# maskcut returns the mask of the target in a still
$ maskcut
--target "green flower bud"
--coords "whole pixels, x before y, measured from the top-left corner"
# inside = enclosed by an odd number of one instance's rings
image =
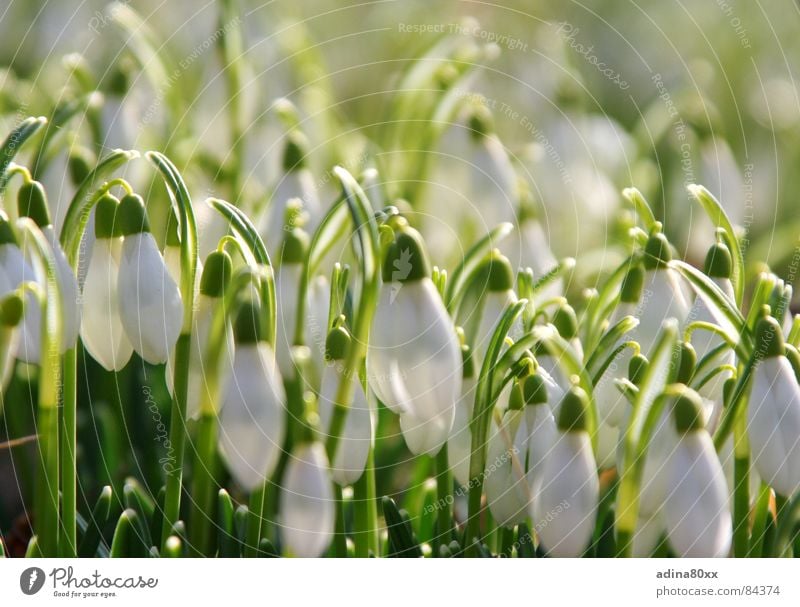
[[[345,327],[338,323],[327,335],[325,347],[325,358],[329,361],[336,361],[345,359],[351,342],[351,338],[349,333]]]
[[[670,245],[666,237],[661,231],[661,224],[657,222],[652,231],[645,247],[644,264],[646,270],[653,270],[665,267],[672,259],[672,254]]]
[[[645,275],[643,266],[638,260],[629,267],[629,268],[623,280],[621,288],[620,300],[625,303],[637,304],[641,298],[644,284]]]
[[[232,274],[232,261],[230,255],[225,251],[213,251],[206,258],[203,268],[200,284],[200,293],[208,297],[214,298],[218,298],[222,296],[230,281]]]
[[[124,236],[128,236],[146,232],[151,232],[143,199],[138,194],[128,194],[121,199],[117,213],[117,218],[120,224],[121,231]]]
[[[731,254],[727,246],[723,242],[719,241],[710,247],[705,260],[704,270],[708,277],[729,279],[732,274],[732,261]]]
[[[17,245],[17,241],[13,230],[6,214],[0,209],[0,245],[10,244]]]
[[[302,228],[296,227],[288,231],[284,239],[281,261],[282,264],[301,264],[305,262],[310,244],[310,239],[307,233]]]
[[[570,340],[576,337],[578,333],[578,322],[576,314],[571,305],[565,303],[559,306],[555,312],[552,319],[552,323],[556,328],[561,336],[565,339]]]
[[[101,239],[107,239],[122,236],[122,228],[118,220],[117,215],[119,208],[119,200],[111,194],[107,192],[101,196],[96,205],[95,216],[95,224],[94,229],[96,238]]]
[[[800,352],[797,348],[790,344],[785,345],[786,352],[786,356],[790,363],[794,372],[796,378],[799,383],[800,381]]]
[[[681,342],[678,347],[680,352],[680,358],[677,378],[677,382],[689,385],[688,384],[692,377],[697,363],[697,355],[693,346],[688,342]]]
[[[479,105],[474,108],[468,120],[468,126],[470,134],[474,141],[479,141],[494,132],[493,118],[489,109],[483,105]]]
[[[306,166],[306,158],[308,151],[308,143],[306,138],[300,131],[291,131],[287,136],[286,145],[284,149],[283,162],[283,168],[284,172],[291,172],[300,170]]]
[[[546,404],[548,400],[548,395],[545,382],[539,373],[535,373],[525,378],[521,383],[524,399],[526,405],[533,405]]]
[[[516,381],[514,381],[509,395],[508,410],[511,411],[518,411],[524,409],[524,400],[520,384]]]
[[[17,326],[22,320],[24,313],[24,302],[21,296],[15,292],[11,292],[0,301],[0,322],[7,327]]]
[[[507,291],[513,288],[514,284],[514,274],[509,260],[497,249],[493,249],[487,256],[481,265],[477,272],[478,279],[483,286],[490,292],[500,292]]]
[[[31,181],[23,184],[20,188],[17,195],[19,215],[23,217],[29,217],[41,228],[52,224],[50,216],[45,190],[41,183],[37,181]]]
[[[676,429],[679,434],[698,431],[704,429],[703,412],[702,402],[700,396],[693,390],[682,384],[673,384],[667,388],[666,393],[674,397],[672,411]]]
[[[628,374],[629,379],[633,384],[638,386],[643,379],[649,365],[648,359],[643,354],[635,354],[631,359],[629,363]]]
[[[756,338],[755,342],[756,346],[755,353],[762,358],[770,358],[785,355],[785,346],[783,333],[781,328],[776,319],[771,316],[765,315],[759,320],[756,326],[755,334]]]
[[[68,159],[68,170],[72,184],[77,187],[84,181],[89,174],[96,163],[96,159],[93,153],[83,146],[73,148]]]
[[[572,386],[566,393],[563,398],[560,405],[560,411],[558,419],[558,428],[563,432],[577,432],[586,431],[588,426],[588,414],[589,400],[584,390],[578,386]]]
[[[383,266],[383,282],[408,282],[430,277],[431,273],[431,268],[422,238],[418,231],[410,227],[406,226],[396,232],[395,241],[389,247]]]

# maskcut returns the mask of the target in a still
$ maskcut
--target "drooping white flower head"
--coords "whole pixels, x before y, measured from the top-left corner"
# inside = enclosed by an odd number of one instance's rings
[[[767,316],[759,321],[756,331],[756,355],[761,358],[756,364],[747,412],[748,430],[753,464],[765,483],[773,487],[777,493],[788,498],[800,490],[800,387],[791,365],[784,354],[786,350],[780,325],[774,318]]]
[[[588,545],[594,529],[599,495],[599,484],[596,464],[587,427],[588,396],[579,388],[574,386],[565,395],[559,408],[558,435],[554,444],[542,467],[541,477],[534,492],[534,503],[535,523],[538,527],[542,545],[550,555],[558,557],[579,557]]]
[[[367,361],[368,380],[373,391],[391,410],[401,415],[401,428],[408,447],[415,454],[436,454],[447,439],[453,424],[456,402],[460,394],[462,380],[460,347],[454,326],[430,277],[430,269],[419,234],[404,224],[398,228],[395,242],[391,245],[384,267],[384,280],[372,326]]]
[[[331,472],[333,480],[342,486],[352,485],[360,478],[364,471],[371,446],[374,440],[374,424],[373,413],[357,373],[346,378],[344,372],[344,361],[350,340],[350,335],[342,325],[331,330],[327,338],[326,351],[327,364],[324,370],[318,406],[321,428],[326,434],[330,431],[337,391],[341,382],[348,381],[352,382],[353,397],[348,410],[344,427],[341,434],[334,463]]]
[[[207,359],[210,333],[215,309],[229,283],[232,272],[232,261],[227,252],[218,250],[210,253],[203,265],[193,320],[189,360],[189,373],[186,412],[187,419],[197,418],[201,411],[201,401],[204,397],[215,398],[214,394],[209,393],[209,374],[215,373],[219,381],[230,368],[232,357],[235,350],[232,326],[228,324],[226,328],[226,338],[222,345],[222,350],[217,356],[217,368],[212,370]],[[174,381],[174,350],[167,362],[166,382],[169,393],[173,395]]]
[[[260,225],[260,232],[271,258],[275,260],[279,259],[290,201],[299,199],[302,207],[308,214],[309,222],[309,230],[313,230],[320,218],[322,208],[314,179],[307,165],[308,143],[305,137],[298,131],[293,131],[288,134],[283,159],[283,173],[276,184],[268,207]]]
[[[583,359],[583,348],[578,336],[578,321],[574,309],[565,300],[558,305],[551,318],[551,322],[561,337],[567,341],[573,349],[578,359]],[[570,388],[569,379],[562,370],[559,360],[538,343],[535,352],[537,360],[544,374],[554,379],[564,393]],[[553,413],[558,416],[557,409]],[[559,404],[560,399],[554,402]]]
[[[712,441],[704,426],[701,400],[697,393],[679,384],[679,390],[673,385],[666,390],[676,389],[672,396],[672,419],[679,437],[666,462],[668,489],[663,506],[663,513],[669,544],[678,556],[699,558],[724,557],[729,553],[732,536],[732,526],[727,484]]]
[[[61,247],[51,221],[45,190],[38,181],[23,183],[18,192],[18,203],[20,216],[30,217],[42,231],[51,248],[61,300],[62,331],[60,348],[62,352],[76,345],[81,319],[80,297],[76,277]],[[28,362],[39,362],[41,331],[41,323],[31,318],[25,322],[25,328],[23,332],[24,348],[28,355]]]
[[[83,311],[89,321],[82,323],[80,334],[85,348],[94,359],[108,371],[119,371],[126,365],[133,352],[133,348],[124,331],[119,314],[118,281],[119,268],[117,256],[121,248],[121,226],[115,221],[118,204],[118,200],[110,194],[105,194],[97,203],[95,214],[94,230],[95,238],[88,264],[83,286]]]
[[[330,544],[334,533],[335,505],[332,485],[329,475],[327,457],[322,443],[302,443],[290,456],[280,497],[281,534],[289,555],[304,558],[315,558],[321,556]]]
[[[642,352],[646,355],[650,355],[663,322],[669,318],[675,318],[681,326],[686,320],[690,310],[690,304],[676,272],[667,265],[672,259],[671,246],[657,224],[654,228],[646,245],[644,255],[645,278],[637,316],[640,322],[633,332],[633,338],[640,344]]]
[[[234,327],[236,345],[232,366],[222,390],[222,403],[219,420],[219,434],[220,446],[232,475],[248,492],[256,489],[271,475],[279,458],[286,430],[285,408],[286,396],[272,347],[263,339],[262,328],[261,307],[251,301],[241,304]]]
[[[126,195],[120,203],[118,214],[124,238],[119,270],[118,287],[119,312],[123,328],[135,351],[146,361],[154,364],[165,363],[180,334],[183,320],[183,304],[178,286],[169,274],[155,240],[150,232],[143,200],[137,195]]]
[[[556,422],[551,409],[548,405],[551,395],[546,378],[542,374],[542,369],[521,381],[522,393],[525,404],[525,414],[528,437],[527,443],[526,472],[528,483],[532,495],[536,494],[540,488],[543,468],[545,463],[550,456],[558,437]],[[533,520],[537,520],[535,509],[535,499],[530,503],[529,512]],[[559,399],[564,395],[560,394]]]
[[[275,282],[277,306],[276,354],[280,371],[283,376],[289,378],[295,375],[294,366],[291,353],[294,342],[298,308],[299,285],[302,278],[303,269],[309,244],[309,238],[306,232],[298,227],[292,227],[285,235],[279,255],[280,264],[276,273]]]

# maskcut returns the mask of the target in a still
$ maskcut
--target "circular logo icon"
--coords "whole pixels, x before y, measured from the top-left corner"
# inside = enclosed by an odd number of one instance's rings
[[[34,595],[42,589],[45,581],[45,573],[41,568],[35,567],[30,567],[23,571],[20,576],[20,587],[23,593],[27,595]]]

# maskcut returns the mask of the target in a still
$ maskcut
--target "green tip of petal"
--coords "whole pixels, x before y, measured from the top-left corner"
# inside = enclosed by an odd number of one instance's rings
[[[629,363],[628,374],[629,379],[633,384],[638,386],[641,382],[648,367],[649,363],[648,359],[643,354],[635,354],[631,359]]]
[[[107,192],[101,196],[97,203],[95,213],[95,224],[94,228],[96,238],[101,239],[106,239],[122,236],[122,228],[119,222],[117,215],[119,208],[119,200],[111,194]]]
[[[120,200],[117,216],[123,236],[133,235],[145,232],[151,232],[143,199],[138,194],[128,194]]]
[[[238,344],[254,344],[265,340],[264,321],[262,317],[262,308],[258,303],[251,300],[247,300],[241,304],[236,316],[234,324],[234,333],[235,339]]]
[[[762,316],[756,326],[756,347],[755,352],[757,357],[764,358],[771,358],[785,355],[785,344],[782,330],[776,319],[771,316]]]
[[[574,309],[568,304],[563,304],[558,307],[553,316],[552,323],[556,328],[562,337],[569,340],[575,338],[578,332],[578,320]]]
[[[627,303],[638,303],[641,297],[644,285],[645,274],[643,265],[637,261],[630,266],[623,280],[621,288],[620,301]]]
[[[667,393],[674,396],[672,411],[676,429],[680,433],[684,433],[698,431],[704,429],[703,410],[701,398],[695,391],[682,384],[676,384],[668,387]]]
[[[300,227],[294,227],[287,232],[284,240],[281,258],[281,263],[286,264],[301,264],[305,262],[310,243],[310,239],[308,233]]]
[[[50,216],[45,190],[41,183],[37,181],[31,181],[23,184],[19,189],[17,197],[18,203],[18,211],[20,216],[31,218],[39,227],[44,227],[52,224]]]
[[[22,297],[18,294],[13,292],[4,297],[0,302],[0,319],[3,325],[10,327],[17,326],[22,319],[24,312],[24,303]]]
[[[672,253],[670,245],[666,237],[661,231],[661,225],[657,222],[652,231],[645,247],[644,264],[646,270],[653,270],[665,267],[672,259]]]
[[[343,360],[346,356],[351,342],[351,338],[349,333],[345,327],[340,324],[332,329],[328,334],[325,345],[325,356],[328,361],[332,361]]]
[[[545,382],[539,373],[535,373],[522,380],[521,385],[524,398],[526,405],[534,405],[545,404],[548,400],[548,396]]]
[[[558,428],[563,432],[575,432],[586,431],[588,427],[588,414],[589,400],[584,390],[577,386],[573,386],[565,394],[561,402],[558,420]]]
[[[306,138],[300,131],[292,131],[287,135],[287,139],[283,157],[283,170],[288,173],[294,171],[304,168],[308,151],[308,143]]]
[[[431,269],[424,243],[420,233],[406,224],[395,233],[395,240],[389,247],[383,266],[383,282],[410,282],[430,277]]]
[[[203,295],[214,298],[218,298],[222,296],[231,279],[232,273],[232,261],[230,255],[225,251],[214,251],[207,256],[203,266],[203,270],[200,283],[200,291]]]
[[[718,242],[711,246],[706,256],[704,270],[709,277],[729,279],[732,275],[732,259],[731,254],[727,246],[723,242]]]

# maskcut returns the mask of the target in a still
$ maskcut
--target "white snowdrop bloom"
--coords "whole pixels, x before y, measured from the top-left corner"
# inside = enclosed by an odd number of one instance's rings
[[[290,201],[299,199],[302,207],[307,213],[310,221],[309,230],[313,229],[321,218],[322,208],[314,179],[306,160],[308,143],[303,135],[296,131],[288,134],[283,159],[283,174],[279,179],[272,194],[270,202],[260,226],[260,232],[271,258],[277,262],[284,239],[284,229],[287,223],[287,213]]]
[[[494,249],[483,262],[476,274],[475,286],[476,292],[470,294],[476,303],[472,310],[466,311],[469,317],[465,318],[463,324],[468,335],[471,339],[475,368],[480,369],[498,322],[507,308],[517,302],[517,296],[513,289],[514,283],[514,275],[509,260]],[[522,332],[521,322],[517,321],[508,333],[512,339],[517,339]],[[462,308],[467,307],[462,303]]]
[[[753,464],[763,480],[779,494],[788,498],[795,494],[800,486],[800,388],[790,363],[785,356],[786,349],[781,328],[774,318],[767,316],[760,320],[756,330],[756,354],[762,357],[755,367],[747,414],[749,437]]]
[[[186,413],[187,419],[196,418],[201,412],[201,401],[204,396],[215,398],[214,394],[209,393],[208,377],[209,373],[216,373],[219,382],[224,379],[224,375],[230,368],[230,361],[235,350],[233,332],[230,325],[226,325],[226,338],[222,345],[222,351],[218,354],[216,370],[212,370],[207,360],[210,331],[216,307],[223,296],[232,275],[232,260],[226,251],[213,251],[206,259],[199,282],[199,292],[195,305],[196,309],[193,315],[193,328],[191,336]],[[173,395],[174,383],[174,349],[167,362],[166,384],[170,395]]]
[[[318,275],[310,281],[307,293],[306,316],[304,326],[306,343],[310,349],[310,367],[307,379],[316,390],[320,386],[325,364],[325,356],[326,332],[330,303],[330,284],[326,276]]]
[[[448,464],[457,483],[463,487],[468,486],[470,478],[469,468],[472,449],[472,437],[470,426],[474,407],[475,391],[477,380],[469,346],[462,346],[463,376],[460,398],[456,404],[454,420],[448,441]]]
[[[628,406],[627,400],[616,386],[614,380],[628,377],[629,366],[633,352],[630,348],[626,348],[617,354],[594,387],[594,397],[600,421],[612,427],[620,426]],[[636,310],[642,294],[644,278],[644,269],[640,263],[635,263],[630,266],[621,286],[620,302],[615,309],[609,324],[610,328],[627,316],[636,316]],[[632,339],[632,335],[628,333],[620,339],[619,343],[615,344],[614,348],[618,347],[624,341]]]
[[[500,526],[512,527],[526,519],[530,508],[531,494],[525,467],[528,445],[528,435],[527,422],[523,405],[523,399],[519,386],[513,385],[511,392],[511,401],[499,424],[492,422],[488,439],[486,462],[487,466],[484,479],[484,487],[492,516]]]
[[[19,247],[15,236],[7,217],[4,212],[0,210],[0,268],[3,272],[11,289],[17,288],[24,282],[35,282],[41,285],[41,281]],[[38,364],[40,358],[41,340],[41,309],[37,297],[32,293],[28,292],[25,296],[24,316],[18,328],[19,334],[18,339],[17,358],[25,362]]]
[[[236,345],[232,366],[222,390],[222,403],[219,420],[219,442],[229,469],[238,483],[248,491],[252,491],[264,483],[271,475],[280,456],[286,429],[285,409],[286,397],[272,347],[261,337],[261,307],[251,302],[242,303],[235,324]]]
[[[650,516],[641,516],[637,517],[637,521],[632,542],[632,556],[636,558],[645,558],[650,557],[664,534],[665,526],[660,511]]]
[[[349,378],[344,377],[344,361],[350,341],[349,333],[342,326],[333,329],[329,334],[326,346],[328,363],[324,369],[318,406],[320,419],[320,425],[324,433],[329,434],[337,392],[342,381],[351,381],[353,396],[340,437],[331,474],[334,481],[342,486],[352,485],[361,477],[364,472],[370,448],[373,444],[374,428],[373,413],[369,404],[358,374],[350,374]]]
[[[85,348],[94,359],[108,371],[119,371],[127,364],[133,352],[133,347],[123,328],[119,312],[118,283],[119,266],[117,256],[121,247],[121,226],[115,220],[119,200],[109,194],[105,194],[96,205],[94,228],[95,238],[88,264],[83,286],[83,307],[84,313],[89,321],[82,323],[80,334]]]
[[[2,269],[0,269],[0,392],[5,391],[9,383],[14,366],[19,340],[19,325],[22,321],[24,312],[22,299],[17,293],[11,293],[11,287]]]
[[[642,297],[638,310],[639,325],[632,332],[634,339],[638,341],[644,354],[649,355],[658,335],[663,322],[669,318],[675,318],[681,326],[689,315],[690,306],[677,273],[666,265],[672,258],[670,245],[665,236],[658,230],[651,235],[646,246],[644,258],[645,276]],[[660,225],[654,229],[660,230]]]
[[[640,490],[640,512],[642,516],[650,516],[654,514],[662,507],[666,495],[669,491],[669,483],[667,475],[667,464],[670,453],[674,450],[678,437],[670,418],[669,409],[665,407],[652,433],[644,465]]]
[[[460,394],[462,379],[460,346],[454,326],[430,277],[430,268],[419,233],[402,224],[388,253],[383,272],[384,283],[381,289],[372,327],[367,360],[367,376],[373,391],[393,412],[401,414],[401,427],[408,447],[414,453],[435,455],[447,439],[453,424],[456,402]]]
[[[301,444],[289,458],[283,486],[280,495],[280,514],[282,538],[290,555],[303,558],[315,558],[321,556],[328,547],[333,537],[335,520],[335,503],[331,481],[329,477],[327,456],[321,443]]]
[[[155,240],[149,230],[143,201],[138,195],[127,195],[121,200],[118,215],[124,236],[118,281],[118,293],[120,317],[127,336],[136,352],[147,362],[158,364],[166,361],[180,334],[183,320],[183,304],[178,286],[169,274]]]
[[[673,394],[672,418],[679,437],[667,460],[668,491],[663,504],[663,513],[669,544],[678,556],[699,558],[724,557],[729,553],[732,537],[732,525],[727,484],[712,441],[702,422],[702,404],[698,394],[680,385],[681,390]]]
[[[277,307],[276,352],[279,368],[283,376],[289,378],[294,377],[295,373],[292,357],[292,349],[294,342],[298,308],[299,287],[309,243],[308,234],[300,228],[296,227],[287,232],[279,252],[280,263],[275,278],[276,299]]]
[[[557,557],[579,557],[589,544],[594,529],[599,495],[599,482],[590,437],[587,431],[587,418],[588,396],[579,388],[573,387],[564,397],[559,409],[558,436],[542,468],[541,477],[534,495],[534,507],[541,543],[550,555]],[[545,524],[539,524],[554,512],[559,513]]]
[[[526,473],[527,483],[532,496],[536,494],[540,487],[543,466],[549,456],[558,437],[557,427],[551,409],[547,404],[549,397],[546,382],[539,369],[536,373],[527,377],[521,382],[523,398],[525,403],[525,419],[527,434]],[[532,499],[529,503],[529,514],[534,521],[541,520],[535,510],[536,501]]]

